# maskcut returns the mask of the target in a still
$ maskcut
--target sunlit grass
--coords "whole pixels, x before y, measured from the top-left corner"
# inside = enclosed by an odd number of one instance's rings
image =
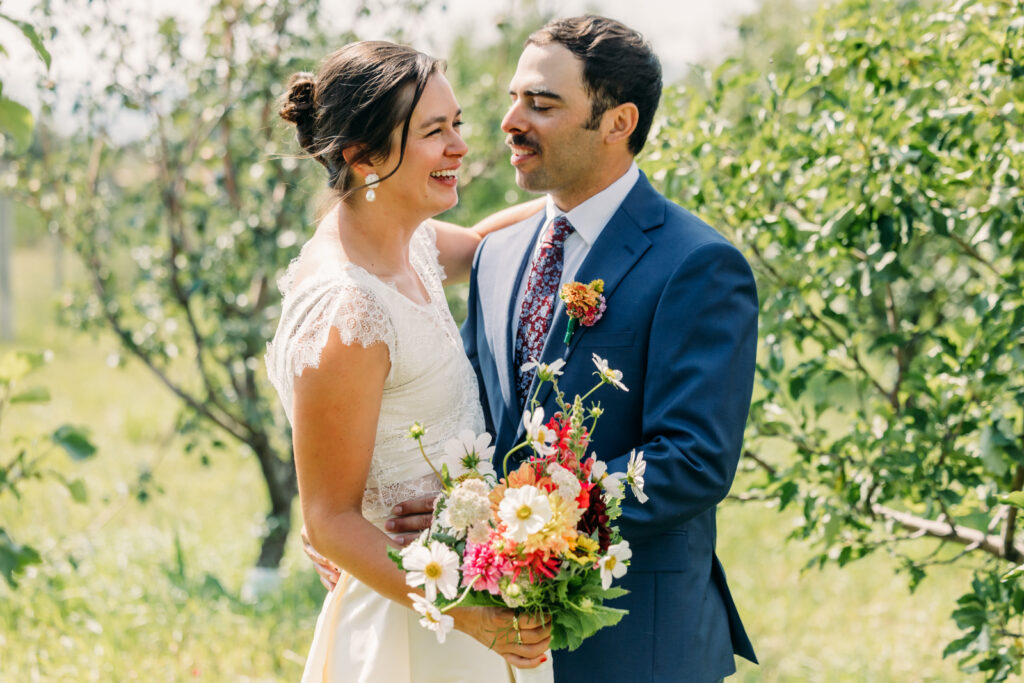
[[[25,488],[24,500],[0,499],[1,525],[44,552],[48,564],[24,577],[17,591],[0,584],[0,681],[297,681],[324,591],[293,537],[283,563],[283,591],[253,607],[238,600],[245,573],[256,557],[266,497],[254,459],[235,449],[211,454],[208,467],[195,452],[187,456],[174,430],[175,399],[137,363],[113,370],[105,361],[116,348],[110,337],[89,338],[53,324],[52,256],[48,246],[19,251],[15,265],[18,339],[4,348],[54,348],[55,360],[37,375],[55,397],[46,407],[22,407],[4,417],[0,448],[16,433],[42,433],[68,421],[89,426],[100,452],[86,463],[72,463],[55,451],[50,458],[56,471],[85,480],[90,500],[80,506],[57,483],[41,482]],[[737,602],[763,664],[759,668],[738,659],[738,681],[961,681],[967,678],[940,652],[958,634],[949,616],[968,579],[965,570],[946,566],[929,577],[912,597],[884,554],[848,566],[800,573],[812,550],[803,544],[784,542],[794,519],[756,504],[724,504],[719,515],[719,550]]]

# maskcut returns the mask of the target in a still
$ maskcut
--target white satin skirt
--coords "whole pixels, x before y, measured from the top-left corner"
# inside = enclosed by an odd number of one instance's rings
[[[302,679],[303,683],[500,683],[510,679],[504,659],[469,636],[457,631],[449,632],[443,645],[438,643],[435,633],[421,626],[417,613],[382,596],[349,575],[344,575],[336,588],[327,595],[319,616]]]

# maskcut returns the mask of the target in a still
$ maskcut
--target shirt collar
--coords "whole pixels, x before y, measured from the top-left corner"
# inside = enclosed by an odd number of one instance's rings
[[[639,169],[634,161],[622,176],[606,188],[586,200],[567,213],[558,209],[550,195],[547,196],[545,225],[559,216],[563,214],[588,247],[594,243],[604,227],[610,220],[635,184],[639,177]]]

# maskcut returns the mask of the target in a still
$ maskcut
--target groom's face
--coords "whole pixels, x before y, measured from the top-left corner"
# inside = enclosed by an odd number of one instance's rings
[[[509,88],[511,104],[502,122],[502,129],[507,135],[507,143],[512,152],[511,160],[519,186],[526,190],[550,193],[556,204],[564,210],[569,210],[599,190],[595,185],[602,160],[602,137],[600,129],[592,130],[586,128],[591,112],[591,99],[583,86],[583,63],[563,46],[554,43],[543,45],[530,44],[524,50]]]

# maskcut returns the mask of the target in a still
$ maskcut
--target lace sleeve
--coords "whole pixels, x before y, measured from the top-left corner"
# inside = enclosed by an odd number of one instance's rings
[[[278,329],[273,341],[269,344],[266,357],[269,378],[277,390],[287,415],[291,420],[292,386],[294,379],[306,369],[318,367],[323,349],[327,342],[331,329],[337,329],[342,342],[349,345],[356,344],[366,347],[382,342],[387,346],[390,358],[394,359],[396,338],[392,321],[387,311],[378,298],[371,290],[353,281],[332,280],[309,286],[305,282],[286,299]]]

